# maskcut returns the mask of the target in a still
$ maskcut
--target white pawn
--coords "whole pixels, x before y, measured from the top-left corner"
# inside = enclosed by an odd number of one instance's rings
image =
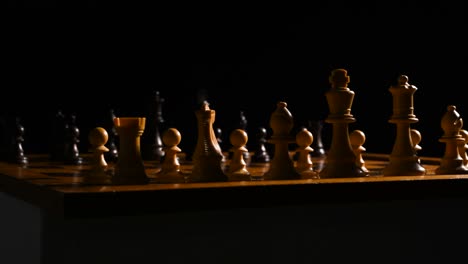
[[[310,153],[314,151],[310,146],[313,142],[313,136],[311,132],[306,129],[308,128],[304,128],[296,134],[296,143],[298,147],[295,152],[299,154],[295,165],[296,170],[301,176],[301,178],[309,179],[312,178],[318,178],[318,174],[313,168],[313,163],[311,158]]]
[[[156,182],[161,183],[182,183],[186,182],[186,176],[181,172],[179,160],[177,155],[182,151],[178,146],[181,141],[181,134],[176,128],[170,128],[163,132],[162,139],[164,145],[163,150],[165,154],[164,159],[161,165],[161,169],[156,175]]]
[[[349,136],[352,149],[356,157],[356,166],[366,173],[369,173],[369,170],[366,168],[362,153],[366,151],[366,149],[362,146],[365,142],[366,138],[364,132],[360,130],[355,130],[351,132]]]
[[[460,129],[460,134],[464,140],[463,142],[460,142],[459,146],[458,144],[459,153],[463,160],[463,164],[464,166],[468,166],[468,156],[467,152],[468,146],[468,131],[463,129],[461,131]]]
[[[418,144],[421,142],[422,138],[421,134],[418,130],[414,129],[411,129],[410,132],[410,134],[414,150],[416,155],[418,154],[416,153],[422,149],[422,147]],[[418,157],[418,161],[420,164],[420,160]]]
[[[83,179],[83,183],[88,184],[110,184],[110,176],[106,173],[108,165],[104,157],[104,153],[110,151],[105,145],[108,140],[108,133],[104,128],[100,127],[96,127],[89,132],[88,139],[91,146],[92,158],[90,163],[91,167],[89,173],[85,174]]]
[[[245,146],[248,140],[248,135],[244,130],[240,129],[236,129],[230,133],[230,142],[233,146],[231,150],[233,154],[229,164],[227,175],[228,175],[230,181],[250,180],[250,173],[247,169],[247,165],[244,159],[244,153],[248,151]]]
[[[422,148],[419,144],[421,141],[422,137],[419,131],[415,129],[411,129],[410,132],[411,138],[413,145],[413,147],[415,151],[416,152],[420,151]]]

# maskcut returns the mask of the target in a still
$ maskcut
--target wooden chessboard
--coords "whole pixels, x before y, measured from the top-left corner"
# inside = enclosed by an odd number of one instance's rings
[[[223,208],[235,206],[253,206],[257,205],[311,202],[315,199],[331,201],[345,199],[351,200],[362,199],[395,199],[402,196],[406,198],[421,195],[452,195],[465,192],[468,187],[468,175],[435,175],[434,170],[438,167],[439,159],[422,157],[421,161],[428,173],[423,176],[382,176],[382,170],[388,162],[388,155],[365,154],[366,167],[372,172],[370,177],[350,178],[282,180],[237,181],[201,183],[157,183],[155,175],[160,169],[160,163],[145,160],[145,168],[151,183],[142,185],[86,185],[82,183],[83,175],[89,168],[86,155],[84,165],[65,165],[48,161],[47,157],[41,155],[31,156],[29,164],[25,167],[4,162],[0,163],[0,190],[47,210],[63,215],[84,216],[90,214],[136,213],[151,210],[173,210],[215,207]],[[250,163],[248,168],[252,175],[260,176],[268,170],[268,164]],[[182,172],[189,174],[192,164],[181,162]],[[314,166],[322,166],[325,159],[313,158]]]

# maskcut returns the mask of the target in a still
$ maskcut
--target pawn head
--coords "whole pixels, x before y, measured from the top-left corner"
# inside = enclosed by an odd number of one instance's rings
[[[102,146],[106,144],[108,140],[108,134],[106,130],[104,128],[100,127],[95,127],[95,128],[91,130],[88,137],[89,141],[90,144],[95,147]]]

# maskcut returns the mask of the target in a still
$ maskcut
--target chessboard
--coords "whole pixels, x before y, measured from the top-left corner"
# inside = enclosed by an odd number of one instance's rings
[[[144,160],[145,171],[150,181],[146,184],[108,184],[104,185],[83,183],[83,178],[89,170],[89,154],[83,155],[83,163],[79,165],[67,165],[57,162],[51,162],[46,155],[31,155],[27,166],[4,162],[0,162],[0,186],[2,191],[53,213],[75,217],[91,215],[130,213],[153,211],[167,211],[187,209],[220,208],[254,206],[263,206],[275,204],[298,204],[306,202],[323,201],[330,202],[340,200],[353,201],[361,199],[393,199],[462,194],[468,187],[468,174],[435,175],[434,171],[439,165],[440,158],[421,157],[421,163],[428,172],[422,176],[383,176],[382,171],[388,162],[388,155],[367,153],[363,156],[370,173],[368,177],[346,177],[322,179],[318,178],[285,180],[258,180],[268,169],[269,163],[249,163],[247,167],[253,176],[252,180],[214,182],[159,183],[156,175],[161,169],[161,162]],[[191,174],[192,162],[181,162],[181,171],[187,175]],[[324,158],[314,157],[313,161],[315,168],[319,169],[325,162]],[[110,172],[115,164],[109,163]],[[180,153],[182,159],[185,153]]]
[[[229,144],[222,146],[223,141],[215,126],[216,112],[205,99],[195,111],[197,133],[181,133],[177,127],[159,128],[160,106],[155,108],[150,116],[115,116],[111,110],[108,120],[111,129],[98,126],[88,132],[89,153],[80,153],[78,146],[80,139],[75,115],[66,116],[58,112],[56,116],[52,140],[48,155],[26,155],[23,148],[23,128],[16,118],[8,133],[9,143],[4,149],[0,166],[0,183],[3,191],[46,209],[63,214],[83,215],[107,212],[112,214],[125,212],[133,214],[137,211],[158,210],[171,210],[278,205],[320,201],[342,201],[378,199],[416,199],[420,197],[458,195],[465,192],[468,175],[468,131],[463,129],[463,121],[455,105],[448,105],[439,123],[444,133],[438,140],[446,146],[443,157],[419,157],[421,133],[410,126],[420,120],[414,115],[413,96],[417,88],[409,83],[408,75],[400,75],[397,84],[388,88],[393,98],[393,114],[389,121],[397,128],[392,152],[383,155],[368,153],[365,147],[366,135],[362,130],[349,130],[349,124],[357,121],[351,113],[354,92],[346,86],[350,79],[346,69],[334,69],[329,77],[331,88],[325,95],[331,112],[323,122],[332,125],[331,144],[326,148],[322,146],[322,156],[310,157],[320,153],[317,142],[321,142],[319,125],[312,125],[295,130],[295,120],[285,101],[279,101],[269,118],[270,136],[262,129],[255,139],[256,147],[247,149],[248,135],[244,116],[239,127],[230,131]],[[179,146],[186,134],[196,134],[196,143],[187,148]],[[270,145],[275,150],[269,154],[264,145]],[[161,105],[161,99],[156,91],[156,105]],[[105,157],[113,152],[112,160]]]

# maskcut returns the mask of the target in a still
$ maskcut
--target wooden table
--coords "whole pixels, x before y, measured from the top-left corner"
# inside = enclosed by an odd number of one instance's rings
[[[0,198],[4,213],[2,239],[9,247],[3,247],[1,257],[8,263],[151,263],[314,263],[370,262],[375,263],[437,263],[442,260],[446,263],[464,257],[464,240],[467,236],[468,175],[433,175],[440,159],[434,158],[422,158],[422,162],[428,173],[424,176],[405,176],[383,177],[380,172],[387,163],[387,155],[366,154],[366,165],[371,171],[371,177],[351,178],[165,184],[153,183],[142,185],[83,185],[81,179],[88,165],[74,166],[48,162],[42,155],[31,157],[27,168],[0,162],[0,189],[3,193]],[[147,174],[151,179],[159,169],[159,163],[146,161]],[[251,163],[248,170],[260,176],[268,168]],[[12,253],[15,245],[24,249],[21,253]],[[184,163],[182,169],[189,174],[191,165]],[[314,163],[318,167],[322,161],[315,158]]]

